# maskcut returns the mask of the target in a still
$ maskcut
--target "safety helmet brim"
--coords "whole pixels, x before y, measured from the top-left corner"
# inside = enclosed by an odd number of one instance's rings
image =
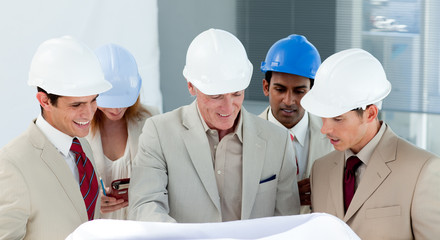
[[[49,85],[51,86],[46,86],[45,84],[35,85],[43,89],[49,94],[53,94],[61,96],[75,97],[79,97],[88,96],[99,94],[107,91],[111,89],[112,85],[104,79],[101,80],[104,80],[97,83],[91,84],[84,86],[86,85],[78,85],[74,84],[66,86],[62,86],[54,88],[52,88],[53,84]]]
[[[189,73],[188,69],[185,67],[183,71],[183,74],[185,77],[188,76],[187,81],[191,82],[195,87],[203,93],[207,95],[215,95],[231,93],[243,90],[249,86],[251,79],[253,69],[253,65],[248,61],[246,69],[238,76],[232,78],[228,78],[228,76],[223,76],[223,81],[207,81],[206,77],[203,79],[191,77],[194,74]]]
[[[97,103],[98,107],[107,108],[124,108],[129,107],[135,104],[137,100],[138,96],[115,96],[103,95],[99,95],[97,99]]]
[[[385,88],[384,91],[381,95],[384,97],[377,98],[373,101],[369,100],[352,104],[347,104],[347,102],[342,99],[342,101],[326,101],[320,96],[322,93],[317,92],[312,89],[301,99],[301,106],[305,109],[310,113],[316,116],[324,118],[331,118],[339,116],[344,114],[357,108],[363,108],[371,104],[381,103],[384,98],[390,93],[391,89],[391,84],[388,82],[389,87]],[[338,98],[337,96],[333,96],[334,98]],[[382,107],[378,105],[379,109]]]

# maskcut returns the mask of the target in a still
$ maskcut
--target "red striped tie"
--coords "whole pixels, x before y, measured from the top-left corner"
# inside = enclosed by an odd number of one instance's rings
[[[296,159],[297,173],[298,176],[299,174],[299,169],[298,162],[296,154],[295,153]],[[294,141],[294,135],[292,134],[290,134],[291,140],[293,144]]]
[[[86,156],[84,152],[78,139],[74,137],[72,145],[70,149],[75,155],[75,162],[78,169],[79,177],[79,182],[80,188],[86,208],[89,220],[93,220],[96,203],[96,200],[98,196],[98,183],[93,166],[89,159]]]

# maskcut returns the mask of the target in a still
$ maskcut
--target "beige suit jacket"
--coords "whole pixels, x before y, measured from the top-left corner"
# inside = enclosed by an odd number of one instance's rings
[[[131,183],[129,194],[130,201],[129,210],[129,219],[151,221],[204,222],[222,222],[220,200],[213,168],[212,159],[208,140],[197,112],[196,101],[191,104],[170,112],[147,119],[141,136],[139,140],[139,150],[133,164]],[[291,215],[299,213],[299,200],[296,182],[296,167],[294,163],[294,153],[287,132],[247,112],[242,107],[243,137],[243,155],[242,204],[241,219],[247,219],[279,215]],[[275,179],[261,183],[260,182],[275,175]]]
[[[385,132],[373,153],[346,214],[344,214],[343,199],[344,152],[335,151],[316,161],[313,167],[311,176],[312,192],[312,204],[314,212],[323,212],[333,214],[348,224],[363,240],[374,239],[438,239],[440,235],[440,193],[439,189],[440,183],[440,160],[437,156],[418,148],[402,139],[393,133],[388,126]]]
[[[298,177],[298,181],[310,177],[311,169],[315,160],[325,155],[334,150],[333,146],[327,138],[326,136],[321,133],[322,120],[318,117],[309,113],[308,114],[309,121],[308,124],[310,132],[310,142],[308,151],[307,168],[305,176]],[[264,119],[268,120],[268,115],[271,107],[268,107],[258,116]],[[306,205],[301,206],[300,213],[302,214],[306,214],[311,212],[310,206]]]
[[[26,132],[8,144],[0,150],[0,185],[2,189],[0,197],[0,239],[64,239],[80,225],[88,220],[86,209],[79,187],[78,183],[74,178],[70,169],[62,156],[33,122]],[[86,140],[80,139],[84,151],[93,163],[92,152]],[[99,218],[100,200],[98,197],[95,213],[95,218]]]

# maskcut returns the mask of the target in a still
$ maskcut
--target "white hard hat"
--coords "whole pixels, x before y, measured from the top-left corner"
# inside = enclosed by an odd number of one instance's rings
[[[313,88],[302,98],[301,103],[302,107],[311,113],[320,117],[329,118],[338,116],[357,108],[361,108],[365,109],[366,105],[375,104],[380,109],[382,100],[391,92],[391,85],[380,62],[374,56],[362,49],[353,48],[336,53],[327,58],[322,64],[317,71]]]
[[[82,43],[68,36],[58,38],[50,39],[42,43],[38,48],[32,60],[29,75],[28,85],[42,88],[48,93],[63,96],[74,96],[74,97],[95,95],[108,90],[113,86],[109,82],[105,80],[104,75],[97,57],[92,50]]]
[[[253,67],[247,56],[245,49],[241,42],[232,34],[223,30],[215,29],[210,29],[201,33],[193,40],[188,49],[186,57],[186,64],[183,71],[184,77],[203,93],[209,95],[213,95],[229,93],[243,90],[247,88],[251,80]]]

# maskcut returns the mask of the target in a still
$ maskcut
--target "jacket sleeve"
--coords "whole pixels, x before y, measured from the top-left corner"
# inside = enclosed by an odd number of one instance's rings
[[[30,214],[30,201],[28,191],[29,193],[28,187],[19,169],[2,155],[0,158],[0,185],[2,189],[0,196],[0,239],[23,239],[26,234],[26,227]]]
[[[296,159],[295,153],[289,136],[287,136],[285,145],[283,162],[281,167],[280,176],[277,188],[277,193],[275,215],[290,215],[299,214],[300,210],[300,202],[298,189],[296,172],[297,172],[295,159]]]
[[[129,195],[129,202],[128,219],[133,220],[161,222],[177,222],[167,214],[169,214],[168,194],[167,187],[168,183],[167,166],[162,150],[160,139],[155,124],[150,118],[146,120],[142,133],[139,138],[139,146],[137,154],[133,162],[132,169],[132,174],[130,182]]]
[[[436,157],[432,157],[426,162],[420,172],[413,197],[413,201],[411,209],[411,216],[413,232],[415,239],[437,239],[440,235],[440,229],[438,225],[440,222],[440,209],[439,205],[440,201],[440,159]]]

